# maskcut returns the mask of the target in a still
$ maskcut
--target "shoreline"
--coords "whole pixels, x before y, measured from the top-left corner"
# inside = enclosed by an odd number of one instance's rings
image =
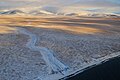
[[[66,74],[65,75],[57,74],[48,75],[46,78],[42,78],[42,80],[65,80],[74,76],[76,76],[76,75],[81,73],[87,70],[102,64],[110,60],[115,58],[120,57],[120,52],[116,52],[116,53],[113,54],[113,53],[104,57],[103,57],[99,59],[95,61],[97,62],[93,61],[88,64],[82,66],[85,66],[73,72],[72,71],[71,69],[70,72],[69,72]],[[101,60],[101,61],[100,62],[100,60]]]
[[[101,61],[96,64],[92,64],[91,66],[86,67],[82,69],[80,69],[76,71],[65,77],[58,80],[65,80],[69,78],[71,78],[83,72],[98,66],[104,63],[108,62],[113,59],[118,58],[120,58],[120,52],[115,52],[119,54],[113,55],[114,54],[110,55],[113,56],[108,58],[109,59],[103,60]],[[105,57],[107,57],[106,55]]]

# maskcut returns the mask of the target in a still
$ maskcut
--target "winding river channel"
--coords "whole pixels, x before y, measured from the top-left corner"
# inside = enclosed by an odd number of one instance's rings
[[[24,28],[18,28],[17,26],[18,33],[23,34],[29,36],[29,39],[26,45],[26,47],[33,51],[37,51],[40,52],[44,60],[48,66],[49,68],[49,74],[53,73],[51,74],[57,73],[61,73],[62,75],[66,74],[66,72],[68,68],[69,67],[65,65],[61,62],[54,56],[52,52],[54,52],[45,47],[35,46],[36,43],[38,39],[37,35],[34,34],[28,30]]]

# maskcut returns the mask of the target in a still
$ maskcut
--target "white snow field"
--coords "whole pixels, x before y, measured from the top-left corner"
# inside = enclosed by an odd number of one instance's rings
[[[43,58],[49,67],[49,71],[50,69],[49,73],[59,73],[59,72],[64,75],[68,68],[67,66],[62,63],[57,59],[56,60],[56,56],[55,58],[52,52],[54,51],[50,50],[46,49],[48,48],[43,47],[35,46],[37,39],[38,39],[36,35],[34,34],[33,34],[27,30],[23,28],[17,28],[18,32],[22,33],[23,34],[28,35],[30,38],[26,45],[26,47],[27,47],[33,51],[38,51],[42,54]]]
[[[94,65],[98,65],[112,58],[120,56],[120,18],[116,17],[114,18],[109,17],[105,18],[95,17],[84,17],[62,16],[29,16],[23,16],[7,15],[4,15],[0,16],[0,80],[57,80],[62,78],[65,79],[67,75],[73,74],[75,75],[81,72],[86,68]]]

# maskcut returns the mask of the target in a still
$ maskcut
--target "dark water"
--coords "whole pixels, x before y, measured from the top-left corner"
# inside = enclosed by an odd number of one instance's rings
[[[84,71],[85,72],[80,73],[77,75],[67,79],[68,80],[120,80],[120,57],[116,57],[118,58],[111,59],[108,61],[102,64],[96,66]]]

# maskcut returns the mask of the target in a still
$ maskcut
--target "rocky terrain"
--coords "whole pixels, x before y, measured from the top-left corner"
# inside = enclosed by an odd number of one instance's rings
[[[1,27],[0,34],[0,80],[54,80],[59,79],[62,77],[66,76],[75,71],[80,70],[91,64],[95,64],[112,57],[120,55],[118,52],[120,51],[120,18],[116,18],[110,17],[106,18],[86,17],[80,17],[58,16],[46,16],[15,16],[11,16],[7,15],[9,16],[0,16],[0,29]],[[65,74],[62,74],[62,71],[55,73],[49,73],[49,67],[42,55],[43,52],[35,50],[30,49],[26,44],[29,42],[31,37],[26,33],[20,33],[19,31],[21,28],[24,29],[32,34],[36,35],[37,40],[36,41],[33,48],[37,46],[48,49],[56,59],[54,59],[59,61],[64,65],[68,67],[68,69]]]

